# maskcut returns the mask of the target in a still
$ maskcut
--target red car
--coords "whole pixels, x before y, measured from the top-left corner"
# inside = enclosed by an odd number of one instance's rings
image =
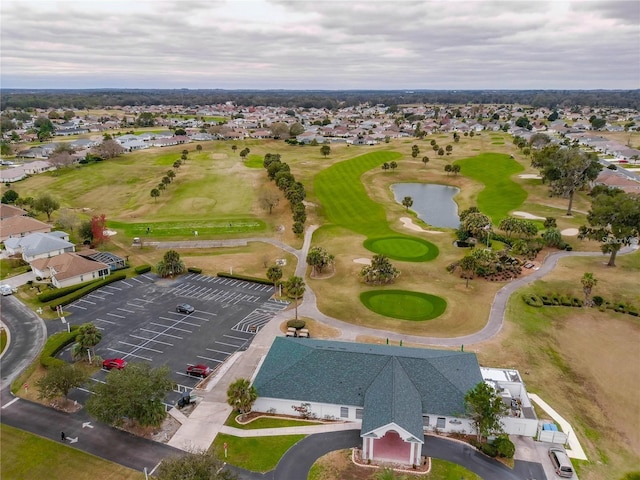
[[[187,375],[199,376],[203,378],[207,376],[212,372],[211,368],[207,366],[202,364],[197,364],[199,365],[189,365],[186,370]]]
[[[127,364],[126,360],[125,360],[121,358],[112,358],[110,359],[105,359],[102,364],[102,368],[108,370],[114,369],[122,370]]]

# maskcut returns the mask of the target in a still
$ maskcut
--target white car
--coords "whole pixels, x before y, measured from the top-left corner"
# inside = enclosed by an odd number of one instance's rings
[[[0,284],[0,294],[3,296],[11,295],[17,291],[18,290],[11,287],[11,286],[6,284],[2,284],[1,286]]]

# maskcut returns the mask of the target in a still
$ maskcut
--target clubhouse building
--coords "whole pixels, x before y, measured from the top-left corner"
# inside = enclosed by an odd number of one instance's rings
[[[489,382],[508,407],[509,413],[502,421],[506,433],[530,436],[535,436],[538,422],[518,371],[480,367],[475,354],[466,352],[284,337],[277,337],[260,367],[253,382],[258,394],[253,411],[292,415],[301,407],[317,418],[357,422],[361,425],[362,458],[409,465],[420,463],[425,432],[455,432],[472,434],[475,430],[472,422],[465,414],[464,395],[481,381]]]

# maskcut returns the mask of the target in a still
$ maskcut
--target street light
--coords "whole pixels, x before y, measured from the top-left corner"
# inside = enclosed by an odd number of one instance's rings
[[[483,228],[486,232],[487,230],[487,248],[490,248],[490,240],[491,228],[491,224],[488,224]]]

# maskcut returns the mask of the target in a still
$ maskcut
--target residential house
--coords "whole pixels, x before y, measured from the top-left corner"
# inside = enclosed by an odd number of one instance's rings
[[[0,203],[0,221],[9,218],[17,216],[23,216],[28,213],[24,210],[15,206],[3,203]]]
[[[102,279],[110,274],[109,266],[101,262],[94,261],[83,257],[75,253],[68,252],[49,258],[41,258],[31,262],[32,269],[36,277],[45,278],[50,278],[52,283],[55,287],[60,288],[80,283],[98,279]]]
[[[0,221],[0,241],[5,241],[10,238],[23,237],[32,233],[46,233],[51,231],[51,226],[36,219],[26,216],[14,216]]]
[[[22,237],[10,238],[5,241],[5,247],[9,255],[22,254],[22,257],[27,263],[39,258],[49,258],[67,252],[71,252],[75,251],[75,245],[68,241],[68,235],[64,232],[55,232],[43,233],[37,232]]]
[[[411,465],[419,464],[425,431],[474,433],[474,423],[465,414],[465,394],[479,383],[485,381],[494,387],[496,392],[509,407],[510,413],[502,421],[507,433],[531,436],[536,434],[538,423],[518,372],[513,370],[481,369],[474,353],[371,344],[277,337],[260,367],[253,383],[259,395],[252,410],[280,414],[291,414],[293,409],[302,407],[317,418],[331,418],[360,423],[363,446],[363,458]]]

